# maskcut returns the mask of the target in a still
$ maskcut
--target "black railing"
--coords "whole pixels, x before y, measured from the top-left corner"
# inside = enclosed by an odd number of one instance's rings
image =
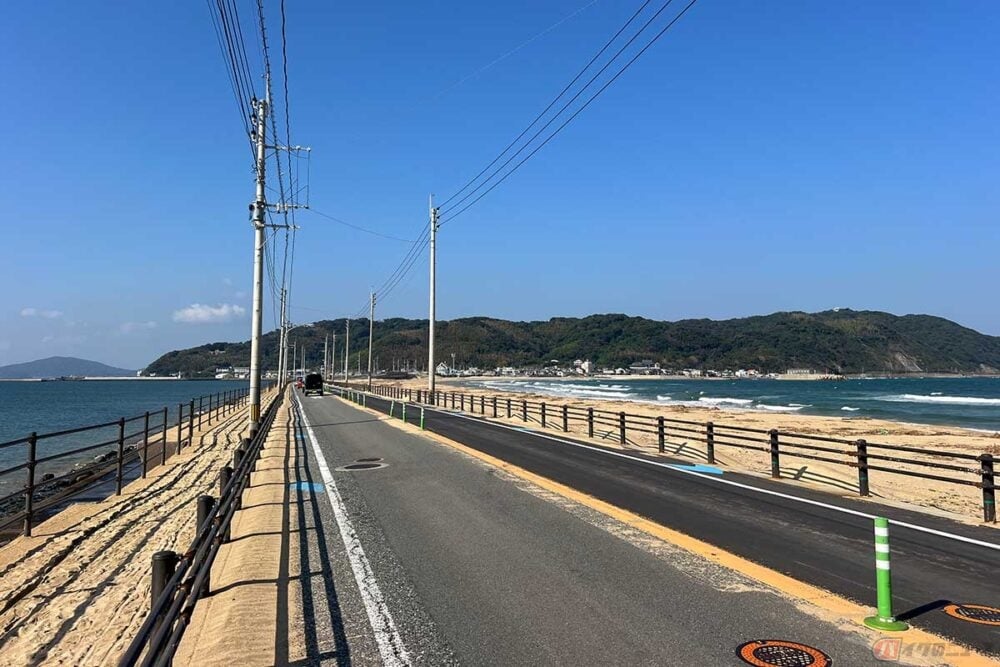
[[[659,453],[667,453],[667,438],[678,437],[705,443],[705,453],[701,456],[707,463],[716,464],[716,450],[726,447],[760,452],[769,458],[771,477],[782,477],[781,463],[786,457],[809,460],[853,468],[857,470],[857,490],[860,496],[871,496],[869,472],[873,471],[937,481],[981,489],[983,521],[996,522],[996,502],[995,457],[990,453],[978,454],[872,442],[865,439],[852,440],[769,429],[748,428],[711,421],[704,422],[605,410],[568,404],[529,400],[506,395],[421,390],[393,385],[374,385],[371,392],[375,395],[459,410],[488,417],[510,418],[534,424],[541,428],[569,432],[573,422],[585,427],[588,438],[615,442],[620,446],[635,445],[635,436],[646,437],[655,442]],[[342,382],[336,384],[364,391],[365,384],[346,385]],[[902,469],[892,463],[905,465],[916,469]]]
[[[152,607],[148,616],[119,662],[121,666],[169,666],[182,638],[196,603],[210,589],[210,572],[219,548],[230,539],[230,526],[236,511],[240,509],[243,491],[247,486],[264,442],[281,402],[278,394],[263,413],[259,428],[252,439],[244,439],[234,453],[233,467],[224,466],[219,473],[219,501],[207,495],[198,496],[196,535],[187,553],[180,554],[170,551],[161,551],[153,555]]]
[[[133,474],[143,478],[154,465],[162,465],[170,455],[178,454],[191,443],[194,429],[213,422],[244,406],[248,398],[248,389],[242,388],[198,397],[172,407],[103,423],[48,433],[35,433],[0,444],[0,451],[16,452],[22,448],[24,462],[1,470],[0,478],[22,471],[25,476],[24,486],[0,496],[0,530],[21,522],[23,535],[29,536],[39,513],[99,483],[109,482],[109,474],[114,473],[115,495],[120,495],[125,479]],[[90,459],[85,464],[79,461],[84,454],[104,449],[104,453]],[[77,464],[66,471],[67,460],[75,460]]]

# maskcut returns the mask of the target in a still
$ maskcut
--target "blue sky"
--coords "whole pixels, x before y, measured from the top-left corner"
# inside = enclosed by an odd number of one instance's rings
[[[521,320],[619,311],[658,319],[723,318],[793,309],[860,308],[941,315],[990,334],[1000,334],[992,287],[999,281],[1000,141],[1000,6],[993,2],[774,2],[702,0],[600,98],[516,174],[439,234],[439,317],[490,315]],[[0,269],[0,365],[62,353],[138,368],[168,349],[248,337],[252,241],[246,211],[253,191],[247,147],[205,3],[51,2],[6,6],[0,28],[0,69],[6,118],[0,166],[0,193],[6,237]],[[287,0],[292,141],[312,146],[311,203],[317,210],[396,237],[415,238],[425,221],[429,192],[445,199],[480,170],[544,106],[639,5],[606,0],[340,3]],[[300,214],[291,317],[300,322],[354,313],[402,258],[407,244],[369,236],[307,212]],[[426,260],[380,305],[378,316],[426,316]],[[278,44],[277,0],[266,0],[272,48]],[[573,17],[481,72],[482,68],[579,9]],[[244,18],[252,17],[253,3],[237,0]]]

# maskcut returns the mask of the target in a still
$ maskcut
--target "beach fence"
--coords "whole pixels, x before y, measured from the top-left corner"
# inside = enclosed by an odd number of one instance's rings
[[[146,476],[147,472],[190,445],[194,429],[209,425],[245,405],[249,389],[235,389],[191,399],[187,402],[107,422],[47,433],[31,433],[23,437],[0,444],[0,461],[19,461],[14,465],[0,469],[0,532],[20,525],[20,533],[30,537],[33,527],[43,513],[84,492],[97,493],[107,487],[104,497],[111,494],[120,495],[127,480]]]
[[[848,439],[730,425],[714,421],[705,422],[598,409],[591,407],[484,393],[469,394],[458,391],[431,391],[377,383],[371,392],[382,397],[437,406],[489,418],[514,419],[544,430],[584,432],[588,438],[627,447],[640,439],[654,441],[659,453],[667,453],[667,441],[671,438],[695,440],[704,445],[704,461],[710,464],[716,464],[716,453],[728,448],[755,451],[769,458],[771,478],[788,477],[782,471],[782,463],[789,459],[815,461],[856,470],[858,495],[867,497],[872,494],[869,474],[873,471],[981,489],[983,522],[993,523],[997,520],[996,501],[995,456],[988,452],[977,454],[884,443],[860,439]],[[363,387],[338,384],[361,391]]]
[[[280,392],[271,401],[262,415],[259,428],[252,438],[244,438],[234,452],[232,465],[222,467],[219,472],[219,498],[206,495],[198,496],[196,508],[196,536],[188,549],[182,554],[171,551],[156,552],[152,557],[151,608],[143,624],[118,663],[122,667],[141,665],[145,667],[171,665],[196,604],[211,588],[211,570],[220,547],[231,540],[231,523],[235,514],[241,507],[243,492],[249,484],[258,459],[282,400]]]

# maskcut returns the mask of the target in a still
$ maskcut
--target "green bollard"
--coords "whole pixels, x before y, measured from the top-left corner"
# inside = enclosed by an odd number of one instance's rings
[[[873,629],[885,631],[900,631],[905,630],[909,627],[905,622],[897,620],[892,614],[892,598],[888,520],[883,517],[875,517],[874,522],[876,578],[877,582],[877,615],[864,618],[864,624]]]
[[[420,409],[420,429],[424,431],[424,409],[422,406]]]

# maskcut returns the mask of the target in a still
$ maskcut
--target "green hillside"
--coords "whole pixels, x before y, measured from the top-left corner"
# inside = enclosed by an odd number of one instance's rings
[[[454,352],[459,367],[535,366],[554,360],[592,359],[600,366],[624,366],[648,358],[668,368],[732,369],[755,368],[768,373],[799,367],[834,373],[933,372],[996,373],[1000,367],[1000,337],[984,335],[945,319],[926,315],[896,316],[885,312],[840,310],[815,313],[792,312],[718,321],[705,319],[663,322],[617,314],[594,315],[583,318],[554,318],[548,321],[516,322],[483,317],[464,318],[438,323],[437,358],[448,361]],[[165,354],[147,367],[147,371],[162,374],[180,371],[192,375],[210,374],[218,366],[246,366],[249,362],[249,342],[211,344]],[[376,322],[374,352],[385,369],[396,359],[410,360],[422,369],[426,364],[427,321],[394,318]],[[324,336],[336,333],[338,342],[337,365],[342,366],[344,319],[322,321],[294,329],[290,338],[304,345],[310,366],[321,364]],[[351,365],[356,368],[358,354],[365,366],[368,338],[367,319],[351,320]],[[264,368],[275,368],[277,360],[277,331],[264,335]]]

